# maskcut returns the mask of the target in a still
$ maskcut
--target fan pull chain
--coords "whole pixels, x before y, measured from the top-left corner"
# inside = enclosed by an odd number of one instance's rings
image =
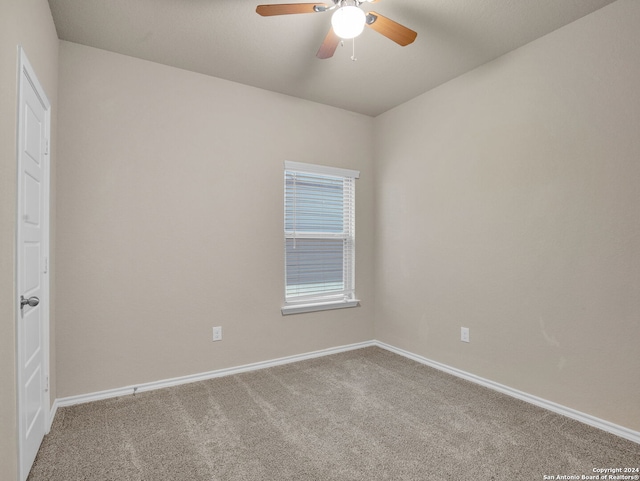
[[[351,59],[354,63],[357,59],[355,53],[355,36],[352,41],[352,54]]]

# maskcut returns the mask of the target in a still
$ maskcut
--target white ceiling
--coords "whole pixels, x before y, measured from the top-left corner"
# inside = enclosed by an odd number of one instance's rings
[[[254,11],[258,3],[295,3],[278,0],[49,0],[59,38],[66,40],[294,96],[373,116],[377,115],[499,56],[523,45],[606,5],[615,0],[382,0],[378,3],[362,5],[365,11],[373,10],[419,32],[416,41],[409,46],[401,47],[369,28],[355,41],[357,62],[351,61],[352,45],[349,40],[328,60],[318,60],[315,55],[330,26],[330,12],[269,17],[261,17]]]

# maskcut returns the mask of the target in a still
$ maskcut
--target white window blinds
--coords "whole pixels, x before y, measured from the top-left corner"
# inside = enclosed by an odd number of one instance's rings
[[[354,299],[355,269],[355,179],[359,177],[358,171],[291,162],[285,162],[285,216],[284,220],[285,240],[285,305],[291,305],[350,301]]]

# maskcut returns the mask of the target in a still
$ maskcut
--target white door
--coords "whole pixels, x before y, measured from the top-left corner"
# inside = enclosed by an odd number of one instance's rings
[[[19,458],[20,480],[25,481],[49,424],[48,365],[48,281],[49,159],[50,105],[22,49],[20,49],[20,65],[18,115],[18,146],[17,151],[18,173],[17,258],[16,262],[17,310],[18,404]]]

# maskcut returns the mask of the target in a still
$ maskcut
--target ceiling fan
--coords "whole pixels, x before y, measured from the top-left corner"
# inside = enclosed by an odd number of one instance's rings
[[[309,13],[321,13],[334,10],[331,21],[332,26],[329,31],[316,55],[320,60],[332,57],[341,40],[354,38],[360,34],[366,26],[392,40],[402,46],[411,45],[417,36],[416,32],[394,21],[375,12],[365,12],[360,8],[363,3],[375,3],[380,0],[333,0],[333,6],[320,3],[268,4],[257,6],[256,12],[262,16],[268,16]]]

